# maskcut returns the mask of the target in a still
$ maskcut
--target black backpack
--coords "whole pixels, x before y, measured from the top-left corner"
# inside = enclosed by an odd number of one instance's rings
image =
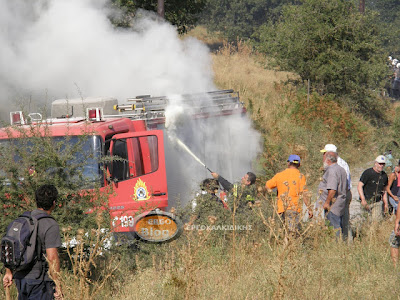
[[[10,269],[13,271],[18,271],[29,270],[33,266],[35,262],[42,259],[42,243],[38,235],[38,220],[45,218],[54,218],[45,212],[43,212],[32,214],[31,212],[27,211],[14,220],[8,225],[6,233],[1,240],[1,246],[0,259],[3,263],[5,267]]]

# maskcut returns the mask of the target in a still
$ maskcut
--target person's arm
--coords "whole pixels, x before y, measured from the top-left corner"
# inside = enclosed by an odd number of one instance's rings
[[[329,210],[331,206],[331,203],[336,193],[336,190],[331,189],[329,190],[328,191],[328,195],[326,200],[323,206],[323,207],[325,210]]]
[[[364,183],[361,181],[359,181],[357,188],[361,202],[361,204],[364,208],[368,210],[370,209],[368,204],[367,204],[363,190]]]
[[[326,181],[326,189],[328,193],[324,204],[323,207],[325,210],[330,210],[334,198],[337,193],[340,182],[339,179],[340,181],[339,173],[334,172],[336,167],[338,167],[339,168],[337,172],[343,172],[344,170],[343,168],[337,165],[331,165],[331,166],[327,168],[324,174],[324,177]]]
[[[3,278],[3,284],[4,288],[10,287],[12,284],[13,275],[11,270],[7,268],[6,267],[6,272]]]
[[[308,191],[306,190],[302,192],[301,193],[301,194],[304,200],[304,202],[307,208],[309,217],[311,219],[313,216],[313,212],[311,206],[310,196]]]
[[[395,226],[394,231],[396,236],[400,236],[400,224],[399,226],[400,220],[400,209],[398,209],[396,213]]]
[[[301,173],[299,182],[300,184],[300,188],[301,192],[299,194],[303,199],[305,205],[306,205],[308,213],[310,220],[313,216],[313,211],[311,207],[311,199],[310,194],[307,188],[306,183],[306,177],[302,174]]]
[[[388,212],[388,198],[387,194],[388,194],[386,190],[387,186],[384,189],[384,191],[382,199],[384,203],[384,211],[385,213]]]
[[[388,211],[388,196],[387,189],[390,188],[388,182],[388,176],[385,174],[383,174],[387,176],[384,176],[385,180],[384,184],[383,191],[382,199],[384,203],[384,213],[387,213]]]
[[[277,188],[277,183],[276,176],[273,177],[273,178],[267,181],[265,186],[267,190],[267,191],[271,193],[272,191],[272,189]]]
[[[211,174],[213,177],[214,178],[218,180],[221,185],[225,190],[229,191],[233,189],[233,184],[228,181],[217,173],[213,172]]]
[[[52,279],[55,282],[56,286],[54,295],[55,299],[62,299],[62,292],[59,278],[60,268],[60,262],[57,248],[48,248],[47,247],[46,252],[47,259],[49,263],[49,272]]]
[[[386,191],[390,197],[391,197],[396,201],[398,201],[398,197],[392,193],[390,189],[396,176],[394,173],[392,173],[389,175],[388,184],[385,189],[386,189]]]

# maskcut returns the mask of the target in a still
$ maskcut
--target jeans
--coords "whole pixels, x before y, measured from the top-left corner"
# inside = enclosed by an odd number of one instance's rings
[[[282,215],[286,225],[289,232],[294,233],[299,233],[299,232],[301,229],[300,219],[300,215],[297,211],[291,210],[287,210],[287,211],[282,214],[284,215]]]
[[[345,210],[344,214],[342,218],[342,232],[344,240],[348,239],[349,236],[351,240],[352,238],[352,233],[350,223],[350,208],[349,210],[351,199],[352,201],[352,195],[351,190],[348,190],[346,194],[346,203]]]
[[[16,284],[18,291],[18,300],[50,300],[54,299],[54,289],[55,285],[53,281],[45,281],[38,279],[28,279],[22,278],[24,279],[15,279]]]
[[[371,204],[369,204],[370,210],[366,210],[365,208],[362,208],[363,213],[372,221],[374,222],[378,222],[382,220],[383,218],[383,210],[382,205],[383,207],[383,201],[379,201]]]
[[[389,197],[389,201],[391,205],[393,208],[393,214],[395,214],[397,210],[398,205],[398,201],[397,203],[393,198],[388,195]]]
[[[329,221],[331,226],[333,226],[336,231],[336,235],[339,237],[341,233],[342,227],[342,217],[334,214],[333,214],[330,210],[326,216],[326,219]],[[340,230],[337,230],[338,229]]]
[[[400,237],[395,235],[394,229],[391,233],[391,234],[389,238],[389,243],[390,247],[394,248],[399,249],[400,243]]]

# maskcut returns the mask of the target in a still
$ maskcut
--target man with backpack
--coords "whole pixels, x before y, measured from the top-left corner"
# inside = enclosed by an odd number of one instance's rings
[[[6,267],[6,273],[3,279],[3,284],[5,288],[9,288],[14,278],[19,293],[18,300],[27,299],[38,299],[42,300],[63,298],[60,285],[55,283],[58,281],[58,274],[60,270],[60,262],[58,253],[58,249],[61,245],[60,233],[58,224],[50,214],[55,209],[58,192],[55,186],[51,185],[42,185],[36,190],[35,194],[37,209],[30,212],[25,213],[9,225],[6,235],[2,238],[2,260]],[[17,258],[20,253],[21,259],[12,259],[12,254],[9,260],[5,259],[3,252],[6,245],[16,245],[18,242],[27,244],[25,254],[21,253],[17,250],[12,251]],[[23,242],[21,237],[24,229],[24,224],[18,227],[18,223],[23,224],[24,220],[28,220],[32,232],[30,235],[36,238],[36,242],[31,240],[27,242]],[[13,233],[9,230],[18,232],[18,228],[20,228],[21,234],[13,237]],[[29,252],[36,252],[32,257],[28,258]],[[15,246],[16,249],[21,248]]]

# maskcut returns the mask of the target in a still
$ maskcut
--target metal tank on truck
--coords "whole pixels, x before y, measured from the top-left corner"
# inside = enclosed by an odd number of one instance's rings
[[[89,189],[98,186],[105,193],[112,188],[108,201],[108,209],[110,213],[114,232],[126,235],[130,238],[134,236],[133,229],[136,221],[135,217],[140,213],[157,209],[166,210],[175,194],[181,192],[179,184],[175,179],[177,172],[170,160],[170,167],[166,162],[166,149],[172,150],[173,146],[167,137],[165,128],[166,116],[166,109],[170,102],[169,97],[153,97],[145,95],[127,99],[127,104],[119,104],[116,98],[108,98],[60,99],[52,102],[51,119],[43,119],[39,113],[32,113],[26,116],[20,111],[10,112],[11,127],[0,129],[0,143],[10,139],[17,140],[23,137],[21,130],[28,137],[31,126],[37,124],[46,124],[45,128],[41,134],[46,134],[56,140],[62,140],[66,143],[74,143],[85,134],[89,134],[84,142],[82,150],[91,154],[91,159],[85,161],[82,167],[82,173],[85,179],[93,185],[85,187]],[[230,90],[224,90],[205,93],[180,95],[181,100],[185,107],[184,114],[192,119],[218,118],[234,114],[242,114],[246,112],[237,92]],[[18,130],[13,127],[18,125]]]

